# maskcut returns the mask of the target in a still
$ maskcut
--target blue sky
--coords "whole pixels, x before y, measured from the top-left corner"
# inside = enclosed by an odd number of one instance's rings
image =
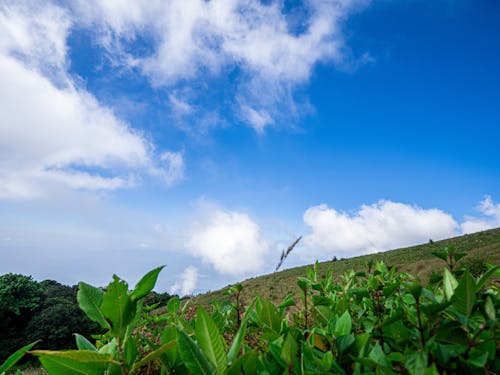
[[[49,2],[0,0],[0,273],[15,272],[72,283],[82,280],[103,286],[114,272],[132,282],[156,265],[167,264],[156,289],[183,294],[212,290],[244,278],[273,271],[282,249],[300,235],[305,236],[284,265],[288,267],[315,261],[380,251],[500,226],[500,72],[500,4],[495,1],[254,1],[92,1]]]

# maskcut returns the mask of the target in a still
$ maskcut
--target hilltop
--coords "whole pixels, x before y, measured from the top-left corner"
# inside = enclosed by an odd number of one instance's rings
[[[446,246],[454,246],[458,251],[468,253],[465,257],[460,260],[459,265],[472,266],[485,262],[495,264],[500,263],[500,228],[485,231],[409,247],[333,261],[318,262],[318,271],[319,275],[325,275],[330,267],[334,277],[339,277],[344,271],[352,269],[357,270],[366,270],[368,261],[383,261],[390,266],[395,266],[401,271],[408,272],[417,277],[425,284],[433,272],[441,272],[445,266],[444,262],[435,257],[432,253],[441,249]],[[243,287],[242,296],[244,303],[248,303],[256,294],[277,304],[288,294],[293,293],[296,297],[299,290],[297,286],[297,278],[306,275],[306,269],[313,265],[307,265],[288,269],[270,274],[248,279],[241,282]],[[208,306],[213,299],[222,300],[229,298],[224,294],[231,285],[222,289],[193,297],[189,303]]]

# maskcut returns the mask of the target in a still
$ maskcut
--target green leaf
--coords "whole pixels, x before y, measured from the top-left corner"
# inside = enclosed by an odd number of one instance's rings
[[[297,284],[302,291],[307,291],[308,286],[310,282],[308,279],[301,277],[299,277],[297,281]]]
[[[355,341],[355,338],[353,334],[349,334],[351,335],[342,336],[337,338],[337,346],[340,353],[342,353],[348,349]]]
[[[297,343],[293,337],[289,332],[285,339],[281,349],[281,352],[280,356],[288,365],[292,365],[296,357],[298,351],[298,347]]]
[[[173,297],[168,301],[166,309],[169,314],[176,314],[179,312],[180,308],[180,301],[179,297],[175,296],[176,297]]]
[[[436,257],[445,261],[447,261],[447,252],[443,251],[439,251],[441,252],[432,252],[432,256],[433,255]]]
[[[370,359],[374,362],[380,366],[385,367],[390,367],[390,364],[387,359],[386,356],[378,342],[374,345],[374,346],[369,355],[369,359]]]
[[[480,290],[487,280],[493,275],[500,269],[500,264],[499,264],[495,266],[494,266],[487,271],[487,272],[482,275],[478,281],[476,286],[477,290]]]
[[[346,310],[342,315],[336,322],[334,330],[334,335],[337,337],[343,336],[347,335],[351,333],[352,325],[352,320],[350,316],[348,311]]]
[[[456,309],[460,313],[468,317],[470,316],[473,307],[476,300],[476,284],[474,279],[467,270],[462,277],[456,289],[453,297],[454,301],[452,307]]]
[[[212,319],[204,309],[199,305],[195,325],[196,338],[199,346],[206,356],[207,358],[216,369],[218,374],[222,374],[226,370],[227,364],[227,359],[225,351],[225,342],[216,325]]]
[[[76,344],[78,349],[81,350],[89,350],[97,352],[97,350],[95,346],[83,336],[77,333],[75,333]]]
[[[105,318],[101,310],[104,292],[100,289],[94,287],[86,283],[80,282],[79,285],[79,289],[77,295],[77,299],[80,307],[86,314],[90,319],[100,324],[102,328],[109,329],[110,327]]]
[[[427,366],[427,354],[422,352],[412,351],[406,354],[405,366],[411,375],[422,375],[425,370],[426,370]]]
[[[138,362],[134,364],[130,373],[131,375],[150,362],[160,357],[164,354],[177,343],[174,340],[163,345],[150,353]]]
[[[35,345],[39,342],[41,341],[39,340],[38,340],[23,347],[19,349],[7,358],[4,363],[0,366],[0,374],[7,371],[8,370],[14,366],[26,353],[28,351]]]
[[[257,324],[261,326],[266,327],[278,333],[281,331],[281,317],[278,312],[276,308],[270,301],[266,300],[261,300],[259,299],[256,304],[256,310],[258,318]]]
[[[144,276],[142,278],[137,284],[132,292],[130,296],[133,301],[135,301],[144,297],[150,292],[151,292],[155,285],[159,274],[165,266],[161,266],[149,272]]]
[[[474,350],[471,350],[469,358],[467,362],[468,363],[476,367],[481,368],[485,366],[487,362],[488,356],[488,352],[481,352],[483,351],[472,349]]]
[[[241,325],[237,333],[234,338],[231,346],[229,350],[227,355],[228,363],[229,367],[235,361],[241,348],[242,343],[246,333],[247,322],[246,321],[241,324]]]
[[[54,351],[39,350],[37,351],[32,351],[31,353],[38,356],[44,368],[52,375],[102,375],[110,366],[116,366],[120,364],[113,361],[112,356],[98,353],[92,351],[84,350]]]
[[[123,345],[123,357],[127,366],[131,367],[134,363],[137,357],[138,352],[137,349],[135,340],[131,337],[127,337]]]
[[[113,277],[114,281],[108,285],[107,289],[103,296],[103,300],[101,308],[104,315],[111,324],[111,331],[115,336],[120,337],[124,336],[128,324],[129,324],[133,321],[137,312],[137,304],[132,300],[128,294],[128,286],[125,282],[121,280],[115,275]]]
[[[436,367],[435,363],[434,362],[431,366],[425,369],[422,375],[439,375],[439,373]]]
[[[452,297],[457,286],[458,286],[458,282],[451,272],[446,268],[444,269],[443,282],[443,289],[446,297],[448,301],[451,300]]]
[[[189,371],[196,375],[204,375],[215,374],[215,369],[211,365],[203,353],[193,339],[187,335],[184,331],[178,329],[178,339],[179,353],[182,360]]]
[[[484,307],[485,309],[486,316],[491,320],[495,320],[496,318],[496,311],[494,305],[490,296],[488,296],[485,301]]]

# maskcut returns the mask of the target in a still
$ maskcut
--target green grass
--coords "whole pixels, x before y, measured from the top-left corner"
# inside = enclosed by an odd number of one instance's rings
[[[440,250],[443,246],[453,246],[460,252],[468,253],[458,264],[465,264],[474,259],[479,259],[485,262],[496,264],[500,264],[500,228],[490,230],[420,245],[340,260],[334,262],[329,261],[318,263],[318,273],[325,276],[329,266],[335,278],[339,276],[345,271],[351,269],[358,270],[367,270],[366,264],[371,260],[383,260],[388,266],[396,266],[399,270],[410,273],[420,279],[423,283],[427,282],[432,272],[441,272],[445,265],[443,261],[433,256],[432,252]],[[307,267],[312,267],[308,265],[289,269],[279,272],[245,280],[241,283],[244,288],[242,292],[242,299],[244,303],[248,303],[257,295],[275,302],[280,302],[289,292],[298,297],[297,277],[305,276]],[[229,298],[224,294],[230,285],[220,290],[196,296],[190,299],[190,304],[208,306],[213,299],[222,300]],[[296,298],[297,303],[300,298]]]

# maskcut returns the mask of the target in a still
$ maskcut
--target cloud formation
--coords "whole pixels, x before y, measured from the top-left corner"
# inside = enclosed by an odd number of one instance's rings
[[[227,210],[213,206],[205,209],[201,219],[192,227],[186,245],[186,250],[194,256],[199,257],[205,262],[211,264],[219,273],[237,276],[261,270],[264,263],[264,258],[270,249],[270,244],[262,235],[259,225],[246,214]]]
[[[480,203],[476,209],[484,216],[480,218],[476,217],[466,217],[466,219],[461,225],[461,229],[463,234],[467,234],[494,228],[500,227],[500,203],[495,203],[490,196],[486,196]]]
[[[340,254],[344,256],[388,250],[394,248],[409,246],[428,241],[430,239],[437,240],[456,235],[458,226],[457,222],[448,214],[438,209],[424,209],[416,206],[384,200],[371,205],[364,205],[356,212],[352,214],[338,211],[323,204],[309,208],[304,214],[304,222],[311,228],[311,232],[304,239],[305,246],[312,251],[318,250],[331,256]]]
[[[182,296],[191,295],[196,288],[198,277],[198,269],[193,266],[188,266],[184,271],[180,277],[170,289],[170,294],[174,294],[178,293]]]
[[[0,198],[29,198],[42,195],[55,186],[65,186],[73,189],[106,190],[135,186],[142,172],[162,178],[168,186],[183,177],[183,160],[181,153],[167,152],[158,155],[154,147],[144,136],[116,117],[111,109],[99,103],[93,95],[78,86],[66,72],[67,60],[67,50],[66,39],[72,24],[72,18],[67,10],[49,3],[26,2],[0,3],[0,106]]]
[[[235,93],[229,94],[237,99],[233,102],[235,115],[261,133],[266,126],[275,124],[286,113],[297,114],[297,107],[293,97],[295,88],[309,80],[315,65],[321,62],[340,63],[345,57],[346,48],[341,28],[342,23],[350,13],[365,6],[369,1],[350,0],[306,1],[288,10],[282,1],[263,2],[250,0],[224,1],[220,0],[206,1],[202,0],[140,1],[125,5],[123,1],[80,1],[74,2],[73,10],[80,25],[94,30],[98,41],[107,51],[113,62],[132,69],[137,69],[149,78],[154,86],[174,87],[181,81],[188,84],[210,77],[226,75],[235,70],[240,71]],[[133,43],[139,39],[147,44],[147,48],[133,48]],[[173,101],[173,110],[179,110],[178,102]],[[198,85],[198,95],[202,85]]]

